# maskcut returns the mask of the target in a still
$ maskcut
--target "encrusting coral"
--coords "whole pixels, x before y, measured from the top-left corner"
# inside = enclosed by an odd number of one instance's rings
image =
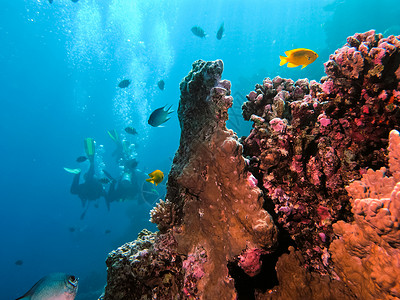
[[[355,221],[350,224],[340,221],[333,225],[334,231],[340,238],[333,241],[329,249],[332,254],[332,258],[335,265],[335,270],[340,277],[360,299],[400,299],[400,175],[400,136],[398,131],[392,130],[389,137],[389,171],[384,167],[377,171],[369,170],[361,179],[350,184],[347,189],[350,195]],[[386,172],[394,175],[385,177]]]
[[[108,279],[104,299],[345,299],[394,299],[400,296],[399,220],[400,216],[400,136],[396,130],[400,130],[400,36],[385,38],[371,30],[348,38],[345,46],[337,50],[325,64],[326,76],[319,82],[303,79],[295,81],[278,77],[267,78],[250,93],[242,107],[244,118],[255,123],[249,136],[239,139],[225,125],[232,102],[229,81],[221,80],[222,61],[206,62],[199,60],[180,84],[181,94],[178,115],[182,131],[180,144],[168,178],[166,199],[160,201],[150,214],[160,231],[156,234],[143,231],[136,242],[128,243],[111,253],[107,259]],[[275,280],[267,280],[267,272],[274,273]],[[243,288],[243,282],[252,284],[252,288]]]

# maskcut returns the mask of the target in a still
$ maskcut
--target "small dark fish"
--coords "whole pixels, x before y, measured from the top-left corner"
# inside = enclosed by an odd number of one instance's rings
[[[106,231],[105,229],[105,234],[107,234],[111,233],[111,230],[107,229]]]
[[[15,260],[15,265],[19,266],[23,265],[23,260],[17,260],[16,262]]]
[[[52,4],[53,2],[53,0],[49,0],[49,3]]]
[[[79,163],[81,163],[87,160],[88,158],[85,156],[80,156],[75,160]]]
[[[71,232],[75,232],[76,231],[75,227],[70,227],[67,229]]]
[[[70,0],[75,3],[79,1],[80,0]]]
[[[135,128],[131,127],[126,127],[125,129],[126,133],[134,135],[138,133],[137,132]]]
[[[148,124],[154,127],[158,127],[159,126],[170,119],[169,114],[170,114],[175,111],[170,111],[172,104],[168,109],[164,110],[165,106],[157,109],[152,112],[148,120]]]
[[[206,33],[205,32],[202,28],[198,26],[195,26],[191,28],[192,33],[196,36],[201,37],[199,38],[204,38],[206,37]]]
[[[75,299],[78,287],[78,278],[74,276],[63,273],[54,273],[40,279],[26,294],[25,294],[17,299],[37,299],[48,300],[52,299],[67,300],[71,300]]]
[[[221,40],[222,36],[223,38],[224,28],[224,23],[223,21],[219,28],[217,32],[216,37],[218,40]]]
[[[165,84],[164,80],[159,80],[157,84],[160,90],[164,90]]]
[[[124,80],[122,80],[118,85],[119,88],[125,88],[129,86],[131,82],[130,80],[126,79]]]
[[[104,184],[108,184],[112,181],[108,178],[104,177],[104,178],[99,179],[100,183]]]

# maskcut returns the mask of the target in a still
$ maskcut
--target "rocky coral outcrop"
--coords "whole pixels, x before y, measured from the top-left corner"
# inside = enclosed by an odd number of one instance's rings
[[[347,188],[350,195],[355,221],[351,223],[340,221],[333,225],[334,231],[340,238],[333,241],[329,249],[332,254],[332,258],[335,264],[335,270],[340,277],[360,299],[400,299],[400,182],[397,177],[400,172],[398,161],[400,153],[400,136],[398,131],[392,130],[389,137],[389,150],[390,172],[384,167],[377,171],[368,170],[361,179],[350,184]],[[396,174],[397,176],[385,176],[386,173]]]
[[[261,192],[254,184],[252,176],[246,169],[246,162],[242,155],[242,147],[233,131],[226,129],[225,122],[228,117],[227,110],[233,104],[230,95],[230,82],[220,80],[223,66],[221,61],[210,62],[198,61],[193,64],[193,69],[180,85],[182,93],[178,113],[182,131],[180,146],[174,159],[174,163],[169,176],[167,198],[178,206],[182,214],[181,221],[172,228],[180,251],[189,257],[198,257],[197,251],[204,251],[203,260],[196,259],[197,266],[205,273],[201,276],[191,276],[197,280],[196,289],[185,286],[187,294],[204,299],[216,299],[222,296],[226,299],[234,299],[236,295],[233,282],[228,273],[227,264],[247,248],[270,249],[276,243],[277,233],[271,217],[262,207]]]
[[[106,290],[105,299],[122,299],[110,296],[124,294],[118,291],[123,290],[131,296],[123,299],[139,299],[140,294],[157,299],[174,299],[169,297],[174,289],[176,299],[236,299],[236,292],[233,280],[229,274],[228,263],[238,261],[240,255],[248,257],[242,261],[242,267],[254,277],[261,269],[260,255],[245,254],[248,248],[254,253],[261,253],[274,247],[277,241],[277,230],[271,217],[262,207],[263,202],[260,189],[256,185],[256,180],[246,168],[247,163],[242,154],[242,146],[234,132],[226,128],[225,123],[228,117],[227,111],[232,104],[230,93],[230,82],[225,80],[221,81],[223,66],[222,61],[208,62],[199,60],[194,63],[192,71],[185,77],[180,86],[181,96],[178,113],[182,131],[180,145],[174,159],[172,168],[168,178],[168,190],[166,200],[159,203],[151,212],[151,220],[157,223],[160,233],[152,241],[145,253],[135,250],[136,244],[127,244],[110,254],[107,261],[109,278],[109,286]],[[165,248],[160,245],[166,240],[171,241]],[[119,280],[123,282],[118,289],[114,283]],[[162,289],[167,289],[161,296],[156,292]],[[167,288],[164,277],[168,275]],[[136,290],[132,291],[134,285]]]
[[[176,251],[176,242],[171,234],[157,234],[144,229],[139,234],[137,240],[125,244],[109,254],[106,261],[108,275],[107,276],[107,285],[102,299],[125,300],[148,299],[180,299],[176,297],[180,292],[183,281],[182,264],[181,258]]]
[[[386,147],[388,134],[391,129],[400,127],[400,96],[398,70],[400,66],[400,41],[394,36],[385,39],[373,31],[347,38],[349,43],[334,53],[325,65],[327,76],[321,79],[321,83],[305,79],[294,81],[277,77],[272,80],[268,78],[247,96],[248,100],[243,106],[243,117],[254,122],[252,133],[244,140],[244,154],[250,161],[252,172],[265,192],[266,205],[284,230],[287,230],[304,257],[308,267],[323,274],[328,274],[331,267],[323,256],[334,236],[332,224],[339,220],[350,222],[352,218],[350,202],[345,186],[355,179],[360,179],[368,168],[378,168],[387,165]]]

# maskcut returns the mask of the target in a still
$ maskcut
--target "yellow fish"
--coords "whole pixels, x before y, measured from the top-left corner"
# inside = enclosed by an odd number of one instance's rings
[[[148,176],[152,177],[145,180],[149,182],[150,182],[156,185],[156,186],[163,181],[164,177],[164,176],[163,172],[159,170],[156,170],[148,174]]]
[[[287,67],[291,68],[296,67],[300,65],[302,65],[302,69],[306,67],[308,65],[312,63],[318,58],[318,54],[311,50],[303,48],[297,48],[299,49],[295,49],[288,51],[285,52],[285,53],[287,57],[280,56],[281,61],[280,62],[280,66],[285,65],[283,64],[288,63]]]

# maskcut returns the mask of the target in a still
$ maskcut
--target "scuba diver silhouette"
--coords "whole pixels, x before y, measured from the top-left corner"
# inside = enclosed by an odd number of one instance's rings
[[[70,188],[70,194],[76,195],[80,198],[82,202],[82,206],[85,207],[87,202],[96,200],[101,197],[105,197],[106,195],[105,191],[101,182],[95,175],[94,157],[95,153],[95,144],[94,139],[90,138],[85,138],[84,143],[85,151],[90,164],[88,171],[84,175],[84,182],[80,184],[80,179],[81,169],[75,169],[63,168],[70,173],[75,174]],[[83,219],[89,204],[88,204],[86,209],[80,218]]]

